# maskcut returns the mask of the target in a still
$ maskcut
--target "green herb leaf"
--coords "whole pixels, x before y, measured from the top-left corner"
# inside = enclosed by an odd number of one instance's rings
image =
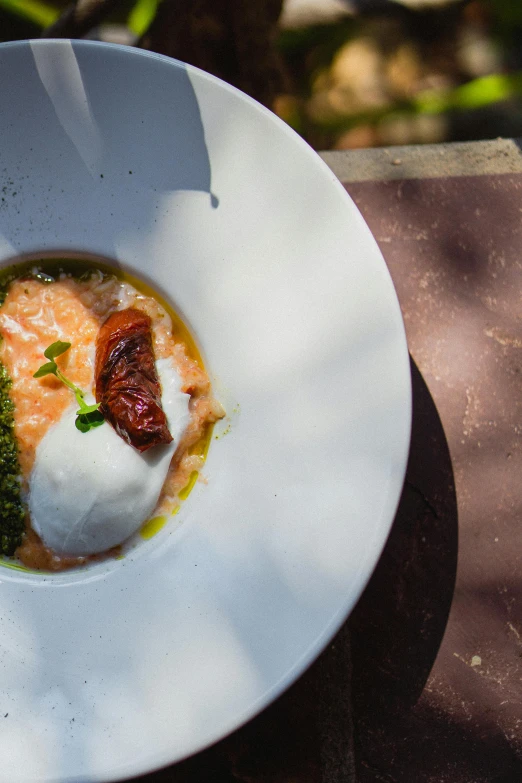
[[[86,432],[93,428],[97,427],[104,423],[104,417],[97,409],[88,413],[80,413],[75,420],[75,426],[82,432]],[[87,407],[93,407],[92,405]]]
[[[96,404],[88,405],[81,405],[81,408],[75,413],[79,416],[80,415],[89,414],[98,411],[99,407],[100,407],[100,403],[94,403]]]
[[[56,374],[57,369],[57,365],[53,360],[44,364],[34,373],[33,377],[36,378],[42,377],[51,374]]]
[[[104,421],[104,416],[99,412],[100,403],[95,403],[91,405],[87,405],[84,400],[84,392],[63,375],[59,369],[54,359],[65,352],[71,347],[71,343],[58,340],[47,348],[44,352],[45,357],[51,360],[39,368],[33,377],[38,378],[49,374],[53,374],[72,391],[75,396],[79,409],[76,413],[75,425],[77,429],[84,433],[95,427],[100,426]]]
[[[84,433],[89,431],[90,429],[90,425],[86,420],[85,422],[84,417],[80,416],[78,416],[75,421],[75,425],[77,429]]]
[[[49,346],[44,352],[44,356],[50,360],[54,359],[68,350],[71,346],[71,342],[65,342],[58,340]]]

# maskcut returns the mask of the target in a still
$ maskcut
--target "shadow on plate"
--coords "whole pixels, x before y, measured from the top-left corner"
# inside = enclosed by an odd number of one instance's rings
[[[367,753],[369,745],[417,701],[436,657],[445,628],[455,584],[457,557],[457,508],[454,480],[448,446],[437,410],[422,376],[412,360],[413,406],[412,441],[405,484],[392,530],[376,570],[351,617],[309,670],[264,712],[217,745],[167,769],[139,778],[140,783],[286,783],[292,779],[301,783],[349,783],[356,780],[355,758]],[[356,748],[354,753],[352,716],[356,725]]]

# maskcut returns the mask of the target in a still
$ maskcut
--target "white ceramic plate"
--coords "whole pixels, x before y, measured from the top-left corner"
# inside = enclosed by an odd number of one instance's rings
[[[212,743],[254,715],[285,689],[322,650],[354,605],[379,556],[395,512],[404,475],[409,438],[410,388],[407,348],[398,304],[384,261],[357,209],[322,161],[283,123],[246,96],[201,72],[165,58],[130,49],[87,42],[41,41],[0,45],[0,262],[37,253],[101,255],[150,280],[183,314],[199,342],[229,418],[219,439],[212,443],[205,470],[208,484],[199,484],[183,506],[179,526],[171,525],[124,559],[53,577],[0,569],[0,721],[0,779],[4,781],[114,781],[174,762]]]

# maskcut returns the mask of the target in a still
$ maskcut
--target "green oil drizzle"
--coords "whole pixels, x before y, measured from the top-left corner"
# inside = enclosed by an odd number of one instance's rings
[[[150,540],[154,536],[164,527],[167,521],[167,516],[161,515],[150,519],[143,525],[140,531],[141,537],[146,540]]]
[[[186,499],[192,490],[197,480],[199,475],[197,471],[193,471],[190,475],[189,480],[187,484],[178,494],[179,497],[182,501]]]
[[[0,567],[7,568],[13,570],[31,574],[36,574],[38,575],[42,573],[41,571],[34,570],[15,562],[6,560],[2,558],[0,560]]]
[[[140,530],[140,534],[143,539],[148,540],[155,536],[165,526],[169,519],[169,518],[178,514],[180,510],[180,506],[178,505],[173,509],[169,515],[163,515],[152,518],[145,523]]]

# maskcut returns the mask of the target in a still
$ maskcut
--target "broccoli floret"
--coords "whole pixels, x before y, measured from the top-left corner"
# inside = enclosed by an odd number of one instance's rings
[[[11,381],[4,366],[0,364],[0,554],[11,556],[22,542],[25,526],[25,511],[22,504],[21,497],[20,466],[18,458],[18,448],[14,432],[14,406],[9,395]]]

